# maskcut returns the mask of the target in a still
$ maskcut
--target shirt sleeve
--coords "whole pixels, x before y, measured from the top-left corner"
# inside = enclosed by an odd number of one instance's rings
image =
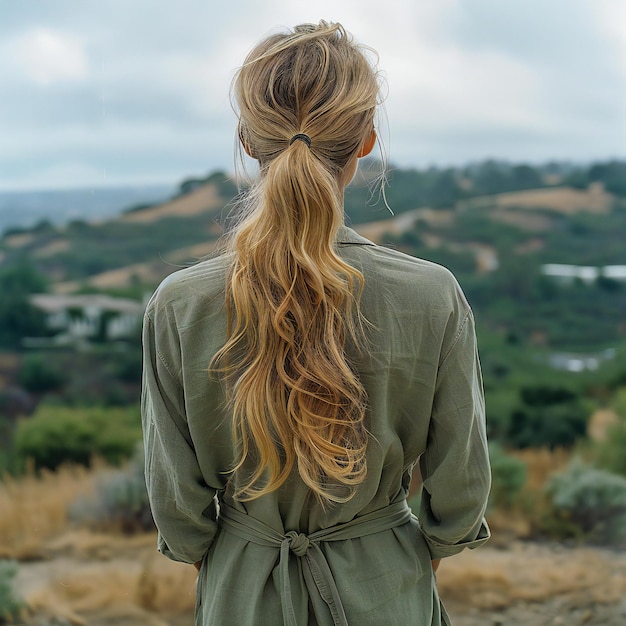
[[[487,541],[491,533],[484,518],[491,481],[486,435],[484,395],[473,318],[468,307],[459,316],[459,323],[453,325],[451,343],[439,366],[426,450],[419,459],[423,482],[419,520],[433,559],[451,556],[466,548],[475,548]]]
[[[167,339],[156,335],[152,319],[146,313],[143,331],[143,375],[141,405],[145,459],[145,476],[151,509],[158,532],[158,550],[173,560],[191,563],[201,560],[214,540],[217,529],[216,489],[209,487],[202,476],[190,434],[185,414],[183,389],[173,366],[167,363],[161,353],[164,348],[160,343],[167,343]]]

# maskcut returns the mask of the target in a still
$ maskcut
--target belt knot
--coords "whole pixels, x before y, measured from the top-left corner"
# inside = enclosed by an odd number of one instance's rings
[[[285,535],[288,541],[289,548],[296,556],[301,557],[305,555],[308,550],[310,545],[310,541],[307,535],[293,531],[288,531]]]

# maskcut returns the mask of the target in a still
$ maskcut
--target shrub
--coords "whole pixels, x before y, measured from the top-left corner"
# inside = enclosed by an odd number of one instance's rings
[[[19,381],[22,387],[28,391],[35,393],[41,393],[58,389],[62,387],[65,381],[65,376],[61,370],[50,364],[48,359],[38,356],[32,355],[25,358],[19,374]]]
[[[506,438],[510,444],[519,448],[547,446],[552,449],[562,446],[570,446],[586,434],[588,415],[588,409],[577,395],[565,388],[539,385],[535,387],[524,387],[519,391],[522,403],[512,414]]]
[[[626,542],[626,478],[601,470],[587,466],[575,459],[564,472],[553,475],[547,486],[547,494],[552,508],[553,522],[552,528],[558,529],[562,534],[575,536],[599,543],[619,543]]]
[[[149,530],[154,528],[144,477],[143,449],[139,445],[135,457],[126,469],[113,472],[108,472],[100,477],[97,483],[95,496],[83,497],[76,500],[70,508],[70,517],[77,521],[85,521],[96,527],[107,529],[115,528],[126,533]]]
[[[621,419],[620,421],[608,429],[606,439],[596,444],[594,448],[594,455],[597,466],[610,472],[626,476],[626,419]]]
[[[611,406],[613,410],[618,416],[616,423],[609,427],[605,437],[602,441],[598,441],[593,444],[593,455],[595,463],[597,466],[608,471],[626,476],[626,387],[618,390],[613,399]]]
[[[490,504],[499,507],[509,508],[513,505],[526,481],[527,475],[527,465],[522,461],[506,454],[498,444],[490,444],[489,449],[492,474],[492,486],[490,496]]]
[[[78,408],[42,406],[32,418],[21,421],[18,425],[15,442],[18,455],[23,459],[32,458],[36,468],[54,469],[66,462],[89,465],[92,456],[100,456],[110,463],[117,464],[132,456],[136,444],[141,438],[140,419],[136,408]]]
[[[142,374],[142,355],[141,350],[138,349],[116,355],[115,374],[118,379],[126,383],[140,383]]]
[[[8,624],[18,619],[22,611],[25,607],[24,603],[15,595],[14,586],[14,579],[17,573],[17,565],[14,561],[0,560],[0,624]]]

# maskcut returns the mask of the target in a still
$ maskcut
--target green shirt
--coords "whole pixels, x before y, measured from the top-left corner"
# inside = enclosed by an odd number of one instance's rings
[[[439,600],[430,561],[483,544],[490,535],[483,518],[490,486],[482,385],[472,313],[457,282],[446,268],[376,245],[343,226],[336,239],[339,256],[362,272],[366,281],[360,307],[370,324],[367,353],[348,352],[369,397],[367,476],[349,503],[321,507],[295,472],[279,490],[251,502],[239,503],[232,498],[234,477],[228,473],[235,456],[229,413],[224,408],[224,388],[206,372],[210,359],[225,342],[226,318],[224,294],[228,257],[220,256],[176,272],[162,282],[147,307],[144,323],[144,373],[142,401],[147,487],[159,535],[158,550],[175,560],[191,563],[203,560],[198,580],[196,625],[270,626],[284,624],[285,584],[293,611],[293,624],[329,626],[339,623],[319,594],[311,592],[310,557],[321,554],[328,571],[318,587],[326,589],[329,576],[348,624],[386,626],[435,625],[449,623]],[[281,559],[280,541],[292,530],[291,536],[332,535],[334,527],[403,506],[414,465],[419,462],[424,482],[419,515],[397,526],[341,540],[320,540],[303,558],[295,546]],[[242,514],[276,538],[252,542],[249,532],[237,533],[229,519]],[[225,522],[218,517],[221,502]]]

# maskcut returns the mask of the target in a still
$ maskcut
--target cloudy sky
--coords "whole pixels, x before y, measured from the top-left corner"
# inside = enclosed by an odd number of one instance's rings
[[[538,163],[552,159],[582,161],[626,156],[626,2],[619,0],[215,0],[0,0],[0,190],[111,186],[123,184],[170,183],[217,168],[232,171],[235,119],[229,104],[229,85],[236,68],[255,41],[283,26],[324,19],[341,22],[360,41],[376,48],[388,84],[386,146],[392,162],[401,166],[454,165],[491,157]]]

